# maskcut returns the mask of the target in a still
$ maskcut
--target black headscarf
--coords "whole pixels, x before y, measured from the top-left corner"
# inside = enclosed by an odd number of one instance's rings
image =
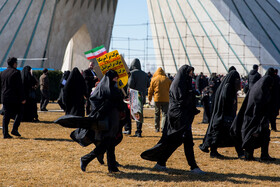
[[[236,141],[241,142],[243,149],[253,149],[257,148],[261,146],[262,142],[269,140],[269,124],[268,117],[271,110],[270,104],[271,98],[271,92],[273,84],[273,79],[270,75],[265,75],[255,83],[247,94],[244,100],[240,110],[233,123],[231,127],[231,135]]]
[[[72,72],[71,72],[67,81],[63,89],[63,103],[65,104],[66,108],[66,114],[69,114],[79,116],[84,116],[84,97],[86,94],[86,88],[85,81],[78,68],[76,67],[75,67]]]
[[[240,77],[238,71],[232,70],[227,74],[218,88],[215,95],[215,99],[213,105],[214,105],[212,114],[210,122],[205,136],[203,142],[204,147],[209,147],[213,145],[220,147],[227,146],[231,146],[234,144],[230,140],[226,141],[226,137],[229,137],[229,126],[233,120],[236,115],[237,107],[237,85],[240,84]]]

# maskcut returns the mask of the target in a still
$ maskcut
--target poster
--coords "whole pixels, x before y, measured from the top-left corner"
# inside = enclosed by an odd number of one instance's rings
[[[142,97],[140,92],[136,90],[132,89],[129,89],[129,99],[131,100],[129,100],[131,112],[131,114],[134,120],[138,121],[139,122],[143,122],[143,112]]]
[[[117,50],[110,52],[96,59],[100,69],[103,75],[106,74],[107,71],[111,70],[111,69],[116,71],[118,73],[119,77],[118,82],[118,86],[119,88],[123,88],[128,82],[128,76],[125,65],[124,64],[122,60],[122,58],[119,54]]]

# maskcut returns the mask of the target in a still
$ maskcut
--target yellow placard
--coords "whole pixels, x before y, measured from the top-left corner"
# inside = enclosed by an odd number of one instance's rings
[[[106,72],[110,70],[114,70],[118,73],[119,77],[118,82],[118,86],[119,88],[123,88],[128,82],[128,75],[124,65],[122,61],[122,59],[117,50],[110,52],[96,59],[103,75],[107,73]]]

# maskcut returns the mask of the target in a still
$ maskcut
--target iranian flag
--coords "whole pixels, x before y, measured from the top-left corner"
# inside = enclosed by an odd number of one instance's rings
[[[97,58],[107,53],[106,49],[105,49],[104,45],[102,45],[86,52],[84,52],[85,55],[88,60],[92,59]]]

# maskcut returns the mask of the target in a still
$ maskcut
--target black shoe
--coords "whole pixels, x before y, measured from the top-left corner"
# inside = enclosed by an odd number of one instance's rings
[[[33,122],[40,122],[40,120],[38,119],[34,119]]]
[[[47,109],[43,108],[42,107],[41,111],[49,111]]]
[[[116,161],[116,165],[114,166],[118,167],[123,166]]]
[[[11,133],[12,135],[20,137],[22,135],[17,131],[12,131]]]
[[[103,158],[104,160],[104,155],[102,154],[103,155],[98,155],[97,158],[98,162],[102,165],[104,165],[104,161]]]
[[[109,173],[113,173],[120,172],[120,171],[117,167],[115,168],[109,169]]]
[[[245,155],[243,153],[242,155],[238,155],[238,159],[242,159],[241,160],[245,159]]]
[[[139,133],[137,133],[132,137],[141,137],[143,136]]]
[[[210,157],[213,158],[223,159],[225,157],[217,152],[210,152]]]
[[[276,159],[271,157],[268,155],[266,156],[261,156],[260,161],[276,161]]]
[[[13,137],[9,135],[9,134],[7,135],[6,135],[2,138],[7,139],[11,139]]]
[[[209,153],[209,149],[202,144],[199,145],[200,150],[206,153]]]
[[[86,166],[87,168],[88,163],[83,162],[81,158],[80,160],[80,166],[82,171],[85,172],[86,170]]]

